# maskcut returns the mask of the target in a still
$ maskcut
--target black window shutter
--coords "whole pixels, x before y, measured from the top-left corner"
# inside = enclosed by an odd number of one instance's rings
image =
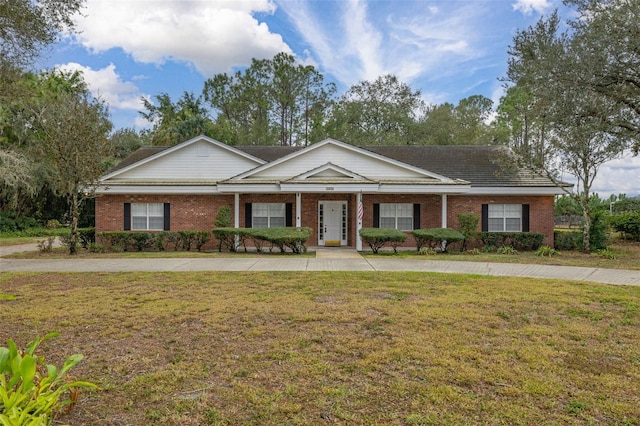
[[[251,228],[252,226],[252,204],[250,203],[245,203],[245,227],[247,228]]]
[[[528,204],[523,204],[522,207],[522,232],[529,232],[530,226],[530,219],[529,221],[530,213],[530,205]]]
[[[482,204],[481,225],[481,231],[484,232],[488,232],[488,204]]]
[[[131,230],[131,203],[124,203],[124,230]]]
[[[414,203],[413,208],[413,229],[418,230],[416,229],[420,229],[420,204],[418,203]]]
[[[165,231],[169,231],[170,229],[170,203],[164,203],[164,225],[163,230]]]
[[[375,228],[379,228],[380,226],[380,204],[374,202],[373,207],[373,227]]]
[[[291,203],[286,203],[285,206],[285,226],[290,227],[294,226],[293,225],[293,204]]]

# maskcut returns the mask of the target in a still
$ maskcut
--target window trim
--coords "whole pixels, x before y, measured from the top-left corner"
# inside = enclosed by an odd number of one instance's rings
[[[281,202],[276,203],[252,203],[251,212],[251,228],[267,228],[283,226],[287,226],[287,203]],[[256,211],[261,209],[260,208],[255,208],[263,205],[267,206],[267,227],[255,227],[256,218],[263,218],[266,216],[256,216]],[[272,220],[276,218],[282,219],[282,225],[272,225]],[[277,211],[277,213],[282,213],[282,216],[277,216],[273,214],[273,211]],[[278,206],[277,209],[273,206]]]
[[[414,217],[416,209],[414,203],[379,203],[379,227],[383,229],[382,223],[383,219],[387,219],[394,218],[394,225],[393,229],[404,231],[411,231],[415,229],[415,217]],[[398,223],[398,219],[410,219],[410,228],[406,229],[400,229]],[[394,206],[394,216],[388,216],[384,215],[385,206]],[[399,216],[398,211],[400,206],[404,206],[410,214],[410,216]]]
[[[495,204],[489,204],[487,208],[487,232],[499,232],[503,233],[508,232],[523,232],[523,223],[524,211],[525,209],[523,204],[511,203],[497,203]],[[517,217],[519,226],[518,225],[518,230],[507,230],[507,219],[516,219],[516,216],[507,216],[507,206],[519,206],[519,216]],[[491,219],[501,219],[502,224],[500,230],[491,229],[492,225]],[[494,210],[499,206],[503,207],[502,208],[501,216],[497,217],[491,217],[492,212]]]
[[[165,230],[166,226],[166,203],[131,203],[130,208],[130,230],[135,231],[160,231]],[[149,206],[152,205],[160,206],[163,215],[149,215]],[[135,222],[134,218],[145,218],[146,226],[145,228],[137,228]],[[159,227],[151,227],[151,218],[162,218],[162,225]],[[143,216],[139,214],[135,215],[136,206],[140,206],[145,205],[145,215]]]

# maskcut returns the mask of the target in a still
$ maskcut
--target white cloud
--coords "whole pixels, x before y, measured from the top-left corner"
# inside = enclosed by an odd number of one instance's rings
[[[135,0],[87,0],[84,16],[76,25],[80,31],[75,37],[84,47],[95,52],[103,52],[113,48],[121,48],[139,62],[161,64],[169,60],[191,64],[206,77],[231,70],[234,66],[250,64],[251,58],[270,58],[280,51],[290,52],[289,48],[280,35],[272,33],[266,24],[259,22],[253,17],[253,13],[273,13],[275,5],[268,0],[230,1]]]
[[[332,9],[330,17],[317,5],[321,2],[282,0],[278,2],[279,8],[286,13],[296,30],[310,47],[321,68],[346,87],[363,80],[373,80],[385,73],[395,74],[401,81],[409,83],[415,79],[442,72],[454,72],[456,65],[483,54],[474,26],[484,7],[475,2],[458,4],[446,10],[419,2],[403,3],[403,7],[397,7],[391,2],[367,2],[360,0],[351,0],[347,2],[331,2]]]
[[[618,194],[622,193],[631,196],[636,196],[640,195],[640,156],[633,156],[629,153],[622,158],[610,161],[601,166],[593,186],[592,191],[600,193],[598,195],[607,197],[612,194]]]
[[[93,95],[102,99],[112,108],[138,111],[143,109],[141,98],[143,96],[148,96],[141,93],[139,89],[134,83],[122,80],[120,76],[117,74],[115,65],[111,64],[104,68],[97,70],[73,62],[56,66],[56,68],[66,72],[73,72],[77,71],[82,73],[84,79]]]
[[[552,6],[549,0],[518,0],[512,4],[514,11],[519,11],[526,15],[530,15],[534,11],[540,14],[542,14],[548,10]]]

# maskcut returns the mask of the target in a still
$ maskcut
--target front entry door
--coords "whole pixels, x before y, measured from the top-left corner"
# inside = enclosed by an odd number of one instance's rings
[[[347,201],[319,201],[319,239],[318,244],[321,246],[336,246],[347,245]]]

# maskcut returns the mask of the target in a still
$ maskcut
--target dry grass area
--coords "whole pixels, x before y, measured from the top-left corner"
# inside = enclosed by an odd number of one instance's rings
[[[640,288],[542,280],[411,273],[256,273],[0,274],[0,342],[12,337],[22,346],[35,336],[58,330],[62,335],[42,345],[47,359],[58,364],[70,353],[83,353],[87,358],[73,371],[76,377],[96,382],[103,390],[82,394],[76,411],[61,420],[72,425],[300,425],[347,424],[370,425],[588,425],[640,425]]]

